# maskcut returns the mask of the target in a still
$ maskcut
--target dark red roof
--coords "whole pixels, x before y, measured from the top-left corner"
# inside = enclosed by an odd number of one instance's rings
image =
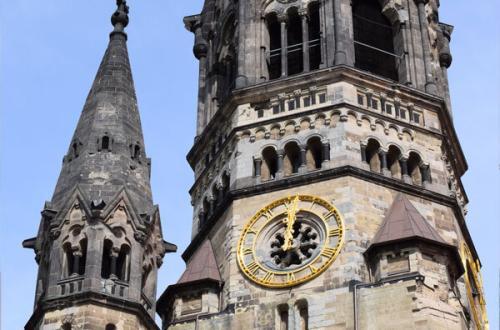
[[[438,233],[431,225],[417,210],[404,194],[398,193],[379,230],[373,239],[370,248],[374,246],[384,245],[393,242],[414,239],[421,239],[443,245],[448,245]]]
[[[189,283],[202,280],[213,280],[221,282],[221,278],[219,270],[216,262],[215,257],[212,246],[210,240],[205,240],[204,242],[190,260],[187,264],[186,269],[180,278],[177,284]]]

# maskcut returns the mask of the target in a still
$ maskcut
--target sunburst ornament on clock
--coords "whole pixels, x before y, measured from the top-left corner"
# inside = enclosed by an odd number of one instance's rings
[[[254,282],[265,287],[280,288],[291,287],[315,278],[327,269],[334,261],[338,255],[342,246],[344,237],[344,227],[342,217],[336,208],[328,202],[320,198],[306,195],[298,195],[280,199],[264,207],[253,216],[245,226],[238,243],[237,257],[240,268],[247,277]]]

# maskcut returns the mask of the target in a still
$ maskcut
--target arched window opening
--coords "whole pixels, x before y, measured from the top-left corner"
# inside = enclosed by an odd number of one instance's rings
[[[291,8],[288,13],[287,34],[287,54],[288,74],[289,76],[303,72],[303,50],[302,27],[302,23],[297,8]]]
[[[129,281],[130,271],[130,247],[126,245],[123,245],[120,250],[116,263],[117,263],[116,270],[116,275],[118,279],[125,282]]]
[[[110,151],[110,140],[109,136],[103,136],[101,142],[101,150],[106,151]]]
[[[64,255],[65,256],[64,261],[65,262],[64,266],[64,270],[63,277],[68,277],[73,274],[74,270],[73,268],[74,262],[74,257],[72,249],[70,243],[66,243],[63,247]]]
[[[297,307],[299,319],[299,329],[302,330],[308,330],[308,322],[309,318],[308,311],[308,306],[307,301],[300,301],[297,303]]]
[[[107,324],[105,328],[105,330],[115,330],[117,329],[115,325],[113,324]]]
[[[218,49],[217,58],[218,62],[216,66],[216,70],[218,74],[217,93],[219,99],[224,100],[229,94],[234,87],[234,85],[237,73],[237,61],[234,42],[235,40],[235,29],[236,29],[234,16],[231,16],[226,22],[222,30],[219,48]]]
[[[210,203],[207,197],[205,197],[203,201],[203,210],[205,214],[205,221],[211,214],[211,208]]]
[[[288,324],[288,320],[289,316],[288,307],[287,305],[279,305],[277,309],[278,318],[277,319],[278,323],[277,325],[277,329],[282,330],[287,330],[289,329]]]
[[[367,161],[370,166],[370,170],[374,172],[381,172],[381,163],[379,153],[380,149],[380,145],[378,141],[371,139],[368,143],[366,149],[366,157]]]
[[[282,68],[281,59],[281,27],[276,14],[269,14],[266,19],[269,36],[269,47],[268,64],[269,78],[270,80],[279,78],[281,75],[281,66]]]
[[[310,70],[316,70],[320,68],[321,60],[321,38],[320,17],[319,2],[315,2],[309,5],[309,23],[308,21],[309,43],[308,41],[309,52]]]
[[[134,160],[138,160],[140,158],[141,154],[141,147],[137,144],[136,144],[133,149],[133,158]]]
[[[214,210],[215,208],[221,201],[219,198],[219,189],[218,189],[216,184],[213,184],[211,191],[212,197],[212,202]]]
[[[285,153],[284,162],[284,175],[289,176],[293,174],[298,173],[300,165],[301,165],[300,148],[296,142],[291,142],[286,145],[284,149]]]
[[[111,275],[112,252],[113,244],[110,240],[109,240],[105,240],[104,242],[101,269],[101,277],[104,279],[109,279]]]
[[[420,157],[417,153],[413,152],[409,154],[408,163],[408,172],[412,180],[413,184],[420,185],[422,185],[423,177],[421,169],[421,165],[422,161]]]
[[[63,277],[76,276],[85,274],[86,257],[87,247],[87,240],[83,239],[80,243],[80,248],[73,249],[70,243],[66,243],[63,247],[64,257],[64,268]]]
[[[309,139],[307,143],[306,162],[307,168],[308,170],[312,170],[321,169],[322,163],[322,145],[321,141],[319,137],[314,137],[310,139]]]
[[[268,147],[263,150],[262,155],[263,160],[261,166],[261,180],[264,181],[271,180],[276,178],[276,174],[278,170],[278,158],[276,150],[272,147]]]
[[[72,330],[72,326],[71,323],[67,322],[65,322],[61,327],[62,330]]]
[[[353,7],[354,41],[355,45],[355,66],[360,69],[394,80],[398,80],[398,76],[396,64],[397,57],[394,52],[394,38],[392,25],[389,21],[383,14],[379,1],[371,0],[354,0]]]
[[[227,172],[224,172],[223,176],[222,174],[222,195],[225,196],[228,194],[230,186],[230,176]]]
[[[402,175],[401,166],[400,162],[401,154],[400,150],[395,146],[391,145],[389,148],[387,155],[387,159],[388,167],[390,171],[393,178],[401,179]]]
[[[79,147],[78,142],[74,142],[72,145],[72,154],[74,158],[78,158],[79,156]]]

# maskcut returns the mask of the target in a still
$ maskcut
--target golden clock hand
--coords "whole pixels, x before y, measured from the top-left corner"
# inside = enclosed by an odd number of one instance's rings
[[[287,227],[285,231],[284,239],[285,239],[283,246],[283,251],[287,251],[292,247],[294,230],[293,228],[296,221],[297,208],[299,199],[298,194],[293,201],[292,206],[288,209],[287,213],[287,217],[286,221]]]

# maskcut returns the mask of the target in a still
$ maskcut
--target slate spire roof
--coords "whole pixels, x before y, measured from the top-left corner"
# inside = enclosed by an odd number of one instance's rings
[[[127,36],[124,30],[128,23],[128,7],[124,0],[117,0],[118,8],[111,20],[115,30],[110,34],[110,40],[89,93],[68,150],[52,200],[52,207],[56,209],[60,208],[69,194],[77,188],[91,201],[103,201],[106,205],[119,191],[126,190],[138,212],[147,214],[153,207],[149,175],[149,161],[146,157],[140,118],[127,47]]]
[[[178,284],[190,283],[203,280],[211,280],[221,282],[221,278],[219,270],[216,262],[214,253],[211,242],[207,239],[196,252],[188,263],[186,269],[180,278],[177,283]]]
[[[377,233],[373,239],[368,250],[370,250],[377,246],[387,245],[393,243],[415,239],[418,239],[445,246],[452,246],[446,243],[436,230],[430,224],[418,211],[405,195],[399,193],[396,197]]]

